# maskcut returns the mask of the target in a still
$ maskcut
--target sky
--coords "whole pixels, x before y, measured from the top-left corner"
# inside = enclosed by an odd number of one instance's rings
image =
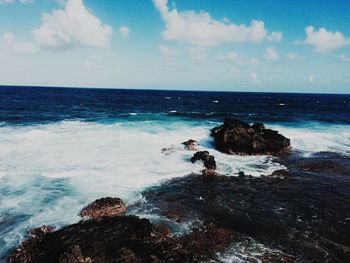
[[[346,0],[320,0],[316,1],[294,0],[173,0],[0,0],[0,85],[21,85],[79,87],[159,89],[290,92],[350,93],[350,2]]]

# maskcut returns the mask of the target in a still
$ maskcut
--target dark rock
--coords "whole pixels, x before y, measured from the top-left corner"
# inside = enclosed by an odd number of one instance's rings
[[[202,161],[204,164],[205,168],[211,170],[215,170],[216,168],[216,164],[214,156],[210,155],[208,151],[199,151],[198,153],[197,151],[191,159],[191,162],[194,163],[198,161]]]
[[[346,175],[347,173],[346,169],[344,169],[340,164],[339,166],[338,160],[334,161],[335,160],[319,160],[315,159],[317,160],[306,161],[300,164],[299,167],[306,171],[311,172],[321,172],[331,174]]]
[[[92,262],[108,263],[113,262],[199,262],[207,260],[227,247],[231,241],[232,232],[212,225],[205,226],[190,233],[182,237],[166,237],[146,219],[141,219],[134,216],[123,216],[119,217],[106,217],[95,220],[82,221],[64,228],[55,232],[46,234],[42,239],[33,238],[22,243],[22,245],[9,256],[9,263],[36,263],[59,262],[65,263]]]
[[[108,197],[106,198],[102,198],[95,201],[87,206],[88,207],[83,208],[80,214],[82,217],[86,217],[95,219],[100,217],[104,217],[117,216],[122,214],[126,212],[127,208],[124,202],[119,198],[116,198]]]
[[[293,175],[287,170],[280,169],[282,170],[277,170],[275,171],[271,174],[265,177],[267,177],[279,179],[285,179]]]
[[[265,127],[263,123],[254,123],[252,126],[252,127],[254,130],[259,132],[265,130]]]
[[[182,143],[185,147],[185,149],[193,151],[196,151],[199,144],[198,145],[198,141],[191,139],[190,139],[187,141]]]
[[[208,169],[204,169],[202,172],[203,178],[208,181],[215,181],[220,174],[216,173],[215,170]]]
[[[274,154],[278,154],[286,151],[290,149],[290,140],[277,132],[277,131],[266,129],[262,123],[257,123],[251,126],[249,124],[236,119],[225,119],[224,124],[211,130],[211,134],[214,138],[214,144],[219,151],[230,154],[247,154],[251,155]]]
[[[47,226],[45,225],[38,228],[35,228],[28,231],[28,235],[29,233],[32,237],[36,238],[40,238],[47,234],[48,233],[49,233],[53,232],[55,228],[52,226]]]
[[[339,172],[350,175],[350,158],[339,155],[333,156],[325,155],[306,157],[292,154],[277,157],[278,162],[289,170],[277,171],[272,176],[278,178],[287,178],[287,180],[274,179],[264,176],[257,178],[249,176],[218,176],[212,181],[204,180],[203,176],[193,174],[186,177],[175,178],[149,190],[144,191],[143,196],[147,202],[161,211],[168,210],[185,215],[185,221],[195,218],[202,222],[208,222],[233,231],[238,241],[231,246],[238,247],[244,243],[243,257],[250,250],[256,252],[256,241],[266,248],[267,254],[261,255],[262,262],[298,262],[306,259],[310,262],[350,262],[350,211],[347,207],[350,201],[350,181],[348,176],[333,176],[341,173],[335,173],[334,169],[337,163]],[[332,160],[333,165],[327,164],[333,169],[323,170],[323,165],[317,166],[316,163]],[[258,262],[256,255],[252,255],[252,262]],[[249,245],[249,240],[255,240],[253,244]],[[289,259],[285,261],[277,261],[285,258]],[[246,258],[242,258],[242,262],[246,262]]]
[[[164,214],[164,216],[177,222],[182,222],[184,220],[183,216],[182,216],[178,213],[174,211],[166,211]]]
[[[166,148],[162,148],[161,150],[161,154],[162,153],[165,155],[169,155],[177,151],[182,150],[182,149],[176,146],[172,145],[172,146]]]
[[[240,178],[244,178],[246,176],[244,172],[240,171],[239,173],[238,171],[238,177]]]
[[[164,224],[156,224],[154,225],[153,226],[153,227],[155,231],[156,232],[160,233],[163,237],[170,237],[171,235],[171,230]]]

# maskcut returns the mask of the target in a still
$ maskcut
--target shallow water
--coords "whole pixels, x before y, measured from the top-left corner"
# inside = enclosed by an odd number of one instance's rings
[[[221,122],[225,116],[236,116],[248,121],[264,121],[270,127],[278,130],[292,140],[293,152],[307,156],[323,151],[334,152],[344,155],[350,154],[350,96],[340,95],[319,95],[244,93],[173,92],[159,91],[139,91],[0,87],[0,260],[4,260],[9,251],[27,236],[26,231],[31,228],[46,224],[54,225],[58,227],[78,221],[78,213],[82,207],[99,197],[118,196],[131,205],[141,199],[141,192],[146,188],[172,178],[200,172],[203,166],[187,162],[193,153],[183,150],[181,143],[190,138],[199,140],[201,149],[208,149],[215,157],[218,167],[218,172],[230,176],[236,176],[239,171],[258,177],[287,167],[274,157],[262,156],[249,157],[224,155],[213,149],[209,130]],[[139,211],[139,215],[152,217],[151,211]],[[171,147],[169,154],[164,154],[160,150]]]

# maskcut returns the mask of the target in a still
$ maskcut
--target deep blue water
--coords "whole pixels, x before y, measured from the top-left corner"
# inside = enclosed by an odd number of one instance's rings
[[[80,89],[33,87],[11,87],[1,86],[0,91],[0,122],[23,125],[33,123],[45,123],[76,119],[85,121],[112,122],[117,119],[140,120],[149,119],[154,120],[169,117],[184,119],[195,119],[220,120],[227,116],[233,116],[248,121],[279,122],[296,122],[311,121],[341,124],[350,124],[350,95],[310,94],[266,93],[216,92],[176,91],[142,90],[98,89]],[[129,113],[138,113],[136,116]]]

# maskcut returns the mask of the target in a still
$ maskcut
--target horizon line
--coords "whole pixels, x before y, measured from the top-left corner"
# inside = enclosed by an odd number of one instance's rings
[[[103,90],[124,90],[147,91],[167,91],[174,92],[178,91],[185,92],[206,92],[213,93],[217,92],[228,93],[258,93],[281,94],[298,94],[321,95],[350,95],[350,93],[343,93],[321,92],[306,92],[290,91],[292,92],[284,91],[252,91],[230,90],[224,90],[202,89],[196,89],[196,90],[176,88],[172,89],[156,88],[141,88],[119,87],[105,87],[83,86],[68,86],[34,85],[30,85],[0,84],[0,88],[8,87],[27,88],[42,88],[65,89],[80,89]]]

